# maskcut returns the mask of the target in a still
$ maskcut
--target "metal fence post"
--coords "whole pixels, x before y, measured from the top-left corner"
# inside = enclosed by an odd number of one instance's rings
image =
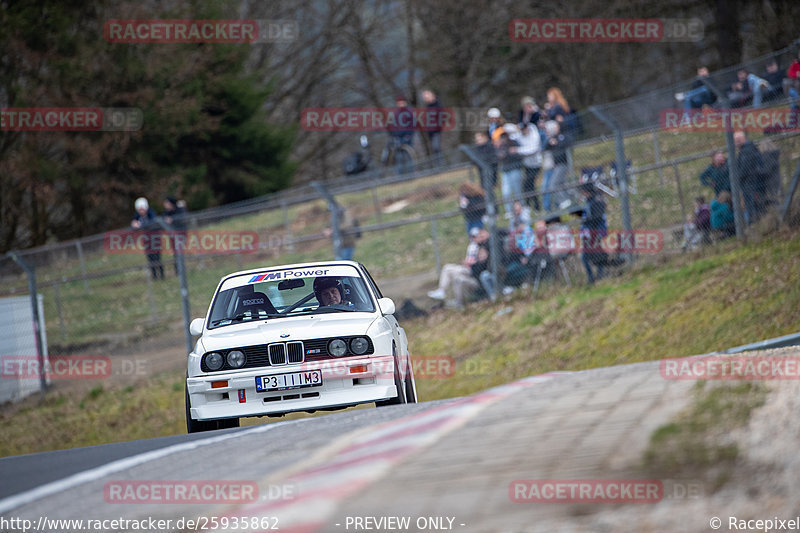
[[[659,166],[661,162],[660,151],[660,146],[658,140],[658,136],[656,131],[652,131],[652,135],[654,150],[655,163]],[[659,185],[664,188],[664,179],[663,170],[660,165],[658,168]]]
[[[459,148],[473,163],[479,167],[481,178],[481,185],[486,194],[486,216],[488,224],[489,238],[489,262],[491,274],[496,288],[499,287],[498,273],[500,260],[500,247],[502,244],[497,237],[496,226],[497,213],[495,201],[494,187],[490,181],[492,169],[469,145],[461,145]]]
[[[29,292],[31,299],[38,363],[39,368],[40,390],[40,396],[44,398],[47,386],[44,359],[44,344],[42,334],[42,325],[39,310],[36,278],[34,267],[28,263],[20,256],[14,252],[9,252],[8,255],[13,260],[25,271],[28,281]]]
[[[83,280],[85,294],[88,295],[89,291],[87,277],[87,273],[85,259],[82,247],[82,244],[80,240],[76,240],[76,246],[80,264]]]
[[[281,203],[283,216],[283,220],[285,231],[285,240],[287,249],[290,253],[294,251],[294,245],[292,237],[291,227],[289,218],[288,213],[288,208],[287,203],[285,197]]]
[[[442,267],[441,262],[441,255],[439,243],[438,238],[438,228],[437,219],[435,218],[431,220],[431,227],[433,242],[436,268],[437,276],[441,274]]]
[[[66,341],[66,334],[62,311],[61,301],[60,294],[60,284],[58,280],[55,280],[53,284],[56,307],[59,325],[62,341]]]
[[[681,180],[679,171],[677,163],[673,163],[673,167],[676,181],[677,188],[677,192],[680,204],[682,221],[686,221],[686,210],[685,203],[682,191]]]
[[[623,230],[630,233],[632,230],[628,184],[627,171],[627,163],[624,148],[624,136],[623,131],[619,124],[611,117],[595,106],[590,106],[589,110],[603,122],[613,130],[615,139],[615,146],[617,173],[617,179],[620,191],[619,195],[620,199],[621,214]],[[633,255],[627,253],[622,256],[629,260],[633,260]]]
[[[142,268],[146,276],[147,284],[147,291],[149,303],[151,311],[151,317],[154,321],[157,317],[156,313],[154,297],[153,290],[152,273],[149,266]]]
[[[745,226],[741,203],[742,198],[739,171],[737,167],[735,145],[733,138],[733,133],[730,127],[726,127],[725,137],[728,154],[728,165],[731,188],[731,195],[733,199],[733,211],[736,235],[739,240],[745,241]],[[699,78],[706,88],[713,92],[717,97],[723,109],[730,109],[730,103],[725,93],[716,87],[716,85],[706,78]]]

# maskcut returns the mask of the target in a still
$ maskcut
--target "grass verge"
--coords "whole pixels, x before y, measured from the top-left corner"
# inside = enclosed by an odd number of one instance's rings
[[[534,299],[530,292],[520,291],[507,302],[470,304],[464,312],[436,311],[423,318],[403,322],[415,359],[448,356],[456,363],[454,373],[418,374],[417,384],[420,400],[432,400],[465,395],[518,378],[558,370],[574,370],[705,353],[800,330],[800,261],[800,233],[783,233],[764,241],[740,246],[732,244],[689,255],[676,256],[658,265],[643,265],[614,279],[605,280],[592,287],[549,285]],[[183,368],[149,378],[128,388],[106,384],[89,392],[52,392],[42,403],[35,397],[0,410],[4,436],[0,443],[0,456],[184,433]]]
[[[731,442],[727,435],[732,431],[745,426],[749,420],[752,410],[763,405],[768,390],[763,383],[716,384],[711,386],[706,382],[698,382],[694,390],[695,397],[691,405],[671,422],[657,429],[653,434],[644,456],[643,465],[646,472],[656,478],[672,477],[702,480],[710,492],[715,492],[728,480],[739,451],[735,443]]]

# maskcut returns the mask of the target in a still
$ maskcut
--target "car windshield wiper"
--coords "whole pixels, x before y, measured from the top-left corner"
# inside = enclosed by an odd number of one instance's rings
[[[212,321],[212,326],[216,326],[222,322],[229,321],[233,322],[236,321],[241,321],[250,318],[254,320],[258,320],[272,318],[278,318],[286,316],[279,313],[273,313],[271,314],[260,315],[240,314],[236,315],[232,317],[227,317],[219,319]]]

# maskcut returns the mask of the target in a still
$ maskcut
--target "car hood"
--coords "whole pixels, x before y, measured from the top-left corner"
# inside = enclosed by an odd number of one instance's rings
[[[372,313],[343,313],[341,314],[328,314],[264,320],[256,322],[230,325],[204,332],[202,339],[205,351],[217,350],[238,346],[244,346],[330,337],[354,335],[365,335],[370,325],[376,319]]]

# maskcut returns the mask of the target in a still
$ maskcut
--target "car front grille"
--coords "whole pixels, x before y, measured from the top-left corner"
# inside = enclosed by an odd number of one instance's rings
[[[218,372],[234,370],[227,363],[227,353],[233,350],[240,350],[246,355],[246,362],[241,369],[299,364],[310,361],[314,361],[337,358],[328,353],[328,343],[336,337],[346,341],[348,347],[347,352],[343,357],[354,356],[349,347],[349,341],[357,336],[345,336],[298,341],[292,341],[231,348],[223,350],[215,350],[221,353],[225,361],[224,365]],[[374,354],[374,346],[370,337],[365,337],[368,341],[368,349],[364,355]],[[205,366],[205,357],[201,361],[201,372],[212,372]]]

